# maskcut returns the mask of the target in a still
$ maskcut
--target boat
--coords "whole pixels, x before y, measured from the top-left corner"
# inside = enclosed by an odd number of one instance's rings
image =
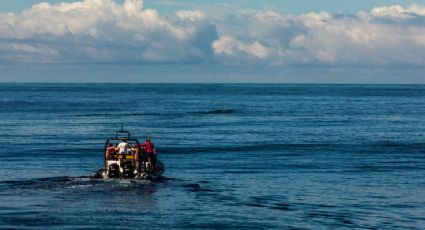
[[[92,175],[95,178],[101,178],[105,179],[110,178],[131,179],[150,180],[152,181],[157,180],[161,177],[165,170],[164,164],[158,160],[156,162],[154,167],[151,167],[150,163],[147,158],[146,153],[138,139],[134,137],[132,137],[130,132],[125,130],[124,131],[122,125],[120,130],[115,132],[115,137],[109,138],[106,141],[104,149],[104,167]],[[122,142],[127,143],[126,151],[119,153],[117,146]]]

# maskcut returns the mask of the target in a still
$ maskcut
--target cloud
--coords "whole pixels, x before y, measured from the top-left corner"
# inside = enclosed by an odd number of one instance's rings
[[[373,8],[370,13],[360,12],[356,15],[335,15],[325,12],[296,15],[286,15],[273,11],[250,11],[236,17],[241,22],[245,22],[245,27],[236,34],[222,34],[217,42],[213,43],[215,58],[238,60],[237,64],[251,64],[256,63],[272,65],[314,65],[337,66],[390,66],[397,65],[420,66],[425,65],[425,25],[425,8],[418,5],[413,5],[407,9],[400,6],[386,6]],[[263,52],[255,52],[254,46]],[[231,21],[236,21],[234,16]]]
[[[406,9],[399,5],[386,6],[376,7],[371,11],[370,16],[370,17],[385,18],[394,18],[409,19],[414,18],[418,16],[425,16],[425,8],[421,6],[415,4]]]
[[[212,51],[211,44],[217,37],[216,27],[205,17],[202,11],[180,11],[166,17],[161,17],[156,10],[143,8],[143,2],[139,0],[127,0],[121,5],[111,0],[85,0],[85,1],[53,5],[46,3],[40,3],[18,14],[10,13],[0,15],[0,59],[14,61],[72,62],[79,61],[144,62],[185,62],[200,61],[210,58]]]
[[[217,56],[221,56],[223,59],[227,59],[227,62],[233,64],[240,64],[244,62],[261,61],[259,60],[266,59],[273,51],[256,41],[252,43],[247,43],[240,41],[235,38],[231,36],[222,36],[217,40],[212,45]]]
[[[55,4],[41,3],[19,13],[0,13],[0,62],[40,62],[47,63],[66,62],[73,63],[96,62],[131,63],[200,63],[244,66],[297,66],[302,65],[325,66],[425,66],[425,7],[418,5],[403,7],[398,5],[377,7],[368,12],[360,12],[354,15],[331,14],[327,12],[315,12],[298,15],[289,15],[270,10],[238,10],[224,18],[223,14],[206,13],[200,10],[186,10],[160,16],[156,10],[144,8],[142,0],[125,0],[122,5],[113,0],[85,0],[79,2]]]

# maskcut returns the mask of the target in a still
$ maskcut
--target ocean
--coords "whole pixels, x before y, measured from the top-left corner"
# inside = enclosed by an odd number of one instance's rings
[[[411,85],[341,85],[277,84],[52,84],[30,83],[26,84],[2,83],[0,89],[0,229],[295,229],[424,229],[425,223],[425,86]],[[105,140],[121,127],[121,123],[139,139],[150,136],[166,169],[162,179],[154,182],[112,179],[91,179],[90,175],[102,167]]]

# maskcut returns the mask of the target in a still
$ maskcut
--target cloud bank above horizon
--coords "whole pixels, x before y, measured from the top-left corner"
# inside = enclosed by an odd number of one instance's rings
[[[380,67],[405,66],[425,67],[425,6],[415,4],[408,7],[396,5],[375,7],[369,12],[360,11],[356,14],[333,14],[326,12],[316,12],[294,15],[271,10],[242,9],[227,15],[220,19],[199,9],[177,11],[171,14],[161,15],[154,9],[144,8],[142,0],[125,0],[122,5],[112,0],[86,0],[78,2],[51,4],[44,2],[18,13],[0,13],[0,63],[130,63],[135,64],[158,63],[190,64],[197,63],[231,66],[343,66]]]

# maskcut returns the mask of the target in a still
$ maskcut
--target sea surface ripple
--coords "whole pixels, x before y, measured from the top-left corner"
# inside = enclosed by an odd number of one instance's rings
[[[339,228],[384,229],[424,229],[425,219],[425,86],[401,85],[290,85],[230,84],[11,84],[0,84],[0,229],[7,229],[164,229],[330,229]],[[104,140],[112,135],[122,124],[140,139],[151,136],[166,167],[165,177],[155,182],[128,180],[103,180],[90,178],[91,173],[102,167]]]

